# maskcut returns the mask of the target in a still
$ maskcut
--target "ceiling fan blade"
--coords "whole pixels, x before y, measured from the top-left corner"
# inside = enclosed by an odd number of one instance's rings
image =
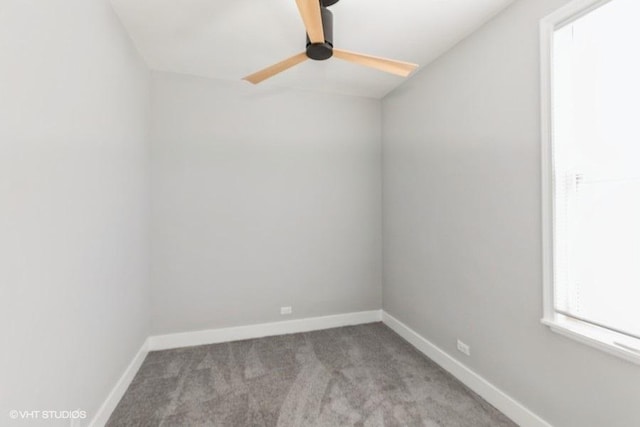
[[[257,84],[302,62],[308,59],[308,58],[305,52],[303,52],[262,70],[250,75],[242,79],[254,84]]]
[[[322,19],[319,0],[296,0],[297,5],[311,43],[324,43],[325,41]]]
[[[406,77],[419,67],[417,64],[399,61],[351,52],[333,48],[333,56],[337,58],[377,69],[386,72]]]

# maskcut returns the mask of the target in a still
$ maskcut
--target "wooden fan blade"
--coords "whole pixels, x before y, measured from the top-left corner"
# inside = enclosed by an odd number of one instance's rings
[[[245,77],[242,79],[254,84],[257,84],[302,62],[308,59],[308,58],[305,52],[303,52],[296,55],[278,63],[255,73]]]
[[[319,0],[296,0],[297,5],[302,19],[304,23],[309,38],[312,43],[324,43],[325,41],[322,19]]]
[[[418,68],[417,64],[393,60],[341,50],[333,48],[333,56],[337,58],[358,64],[378,69],[382,71],[405,77],[411,74],[414,70]]]

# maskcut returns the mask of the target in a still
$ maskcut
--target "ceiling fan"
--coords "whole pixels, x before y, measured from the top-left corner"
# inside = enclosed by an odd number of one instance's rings
[[[243,78],[246,81],[257,84],[286,70],[308,59],[325,60],[333,56],[343,60],[370,67],[386,72],[406,77],[419,66],[416,64],[361,54],[333,48],[333,13],[327,8],[340,0],[295,0],[307,31],[306,51],[298,54],[276,64]]]

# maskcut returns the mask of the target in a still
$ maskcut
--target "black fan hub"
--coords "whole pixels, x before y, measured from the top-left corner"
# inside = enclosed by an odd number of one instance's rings
[[[306,43],[306,54],[310,59],[319,60],[325,60],[331,58],[333,54],[333,14],[324,6],[328,3],[326,0],[322,0],[321,12],[325,42],[323,43],[311,43],[307,34]],[[333,4],[339,0],[335,0],[332,4]]]
[[[328,7],[333,5],[339,1],[340,0],[321,0],[321,5],[325,7]]]
[[[306,48],[306,53],[309,58],[315,60],[325,60],[331,58],[333,55],[333,46],[328,43],[309,43]]]

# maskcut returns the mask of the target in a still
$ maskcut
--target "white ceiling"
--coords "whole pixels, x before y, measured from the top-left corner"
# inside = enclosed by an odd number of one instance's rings
[[[305,46],[305,31],[294,0],[111,0],[115,9],[148,65],[153,69],[221,79],[238,80],[245,76],[303,51]],[[515,0],[342,0],[330,8],[334,15],[334,47],[426,65]],[[327,61],[307,61],[261,84],[307,90],[315,90],[378,98],[382,97],[403,82],[402,78],[332,58]]]

